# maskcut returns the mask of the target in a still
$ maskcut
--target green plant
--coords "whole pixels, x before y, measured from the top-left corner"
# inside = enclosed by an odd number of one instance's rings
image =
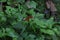
[[[56,23],[56,22],[54,22],[54,20],[53,20],[55,18],[51,17],[51,18],[47,19],[44,18],[44,9],[45,9],[45,2],[44,2],[45,0],[30,0],[30,2],[28,3],[25,0],[0,0],[0,3],[2,3],[2,8],[4,10],[0,11],[0,39],[3,40],[3,39],[5,40],[6,39],[7,40],[8,37],[9,37],[9,39],[8,40],[11,39],[11,40],[60,40],[60,23]],[[26,21],[24,20],[28,16],[27,14],[29,14],[32,15],[33,18],[29,19],[29,21]],[[56,3],[56,6],[59,12],[60,11],[59,7],[60,8],[59,4],[60,5],[59,3]],[[8,37],[6,38],[7,35]],[[54,2],[56,2],[55,0]],[[10,38],[10,37],[12,37]],[[5,4],[4,4],[5,3]],[[1,6],[1,5],[0,5]],[[12,39],[11,38],[12,38]]]

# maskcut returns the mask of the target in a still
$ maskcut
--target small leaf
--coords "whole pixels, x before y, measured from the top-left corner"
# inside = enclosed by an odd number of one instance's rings
[[[36,8],[37,4],[36,2],[32,1],[30,2],[28,2],[26,3],[28,8]]]
[[[55,35],[54,31],[53,30],[45,29],[41,29],[41,32],[47,34],[51,35]]]

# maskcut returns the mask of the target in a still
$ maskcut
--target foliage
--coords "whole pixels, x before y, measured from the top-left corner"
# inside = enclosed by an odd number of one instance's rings
[[[45,2],[44,1],[46,0],[32,0],[28,2],[27,2],[24,0],[0,0],[0,4],[1,3],[3,4],[1,5],[0,6],[2,6],[3,11],[2,9],[0,12],[0,39],[3,40],[3,39],[6,40],[4,39],[8,40],[12,38],[12,40],[60,40],[60,24],[59,26],[60,23],[58,22],[56,23],[53,19],[55,18],[52,17],[48,19],[45,19],[44,16]],[[54,1],[58,10],[59,13],[60,10],[60,4],[56,2],[60,1],[58,0],[56,0]],[[26,15],[29,14],[33,16],[34,17],[28,20],[30,21],[26,21],[25,18],[28,16]],[[7,39],[6,36],[11,37]],[[4,5],[4,3],[5,3],[5,4]]]

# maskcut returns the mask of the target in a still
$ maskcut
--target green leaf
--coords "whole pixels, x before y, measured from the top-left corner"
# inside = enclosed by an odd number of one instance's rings
[[[2,37],[6,36],[5,29],[3,28],[1,29],[0,30],[0,37]]]
[[[6,28],[6,35],[14,38],[16,37],[17,38],[18,37],[15,32],[12,28]]]
[[[24,0],[16,0],[17,2],[24,3],[26,1]]]
[[[8,0],[0,0],[0,2],[6,2]]]
[[[34,21],[37,25],[43,28],[46,28],[45,22],[46,24],[46,22],[42,20],[40,20],[36,18],[35,17]]]
[[[33,1],[30,1],[26,3],[28,8],[36,8],[37,4],[37,3]]]
[[[53,30],[45,29],[41,29],[41,32],[47,34],[51,35],[55,35],[54,31]]]
[[[47,24],[48,28],[52,28],[53,24],[55,24],[54,20],[53,22],[54,18],[52,16],[48,21],[47,19],[46,26]]]
[[[60,35],[60,33],[58,29],[57,28],[53,28],[53,30],[59,37]]]

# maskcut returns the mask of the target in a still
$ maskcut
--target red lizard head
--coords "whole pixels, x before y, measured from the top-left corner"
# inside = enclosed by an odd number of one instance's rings
[[[29,21],[32,17],[33,19],[33,16],[29,16],[25,18],[25,21]]]

